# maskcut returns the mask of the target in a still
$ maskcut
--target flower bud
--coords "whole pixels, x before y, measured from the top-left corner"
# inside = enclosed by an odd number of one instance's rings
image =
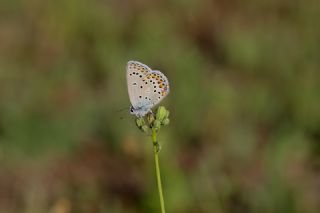
[[[147,125],[143,125],[141,128],[142,131],[146,133],[149,131],[149,127]]]
[[[169,114],[170,114],[169,110],[166,110],[166,114],[165,118],[169,118]]]
[[[165,118],[167,114],[167,110],[164,108],[166,107],[160,106],[157,111],[156,115],[156,119],[160,121],[161,122],[162,122],[164,118]]]
[[[145,126],[145,122],[143,118],[137,118],[136,120],[136,124],[138,128],[141,128],[144,124]]]
[[[170,122],[169,118],[165,118],[162,122],[161,124],[164,126],[169,124]]]
[[[159,130],[161,125],[161,122],[159,120],[155,120],[153,123],[153,128],[156,128],[154,129]]]

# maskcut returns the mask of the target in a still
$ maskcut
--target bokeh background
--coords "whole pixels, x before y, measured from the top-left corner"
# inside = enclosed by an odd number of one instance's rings
[[[319,2],[315,0],[244,0],[240,1],[206,0],[190,1],[174,0],[155,1],[143,0],[67,0],[44,1],[40,0],[9,0],[0,2],[0,212],[9,213],[99,213],[109,212],[113,213],[160,212],[154,172],[151,141],[136,128],[133,117],[126,111],[130,107],[125,76],[125,67],[128,60],[137,60],[165,73],[170,81],[171,94],[161,103],[170,110],[171,124],[161,130],[159,137],[162,148],[160,156],[165,199],[168,212],[175,213],[274,212],[320,212],[320,32],[319,23],[320,17]]]

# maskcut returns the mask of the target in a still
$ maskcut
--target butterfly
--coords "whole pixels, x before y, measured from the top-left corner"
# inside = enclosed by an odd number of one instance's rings
[[[146,65],[136,61],[129,61],[126,68],[127,82],[129,98],[132,106],[130,108],[130,113],[138,117],[142,117],[151,112],[151,108],[160,103],[162,99],[168,95],[169,91],[169,84],[168,80],[164,74],[157,70],[153,70]]]

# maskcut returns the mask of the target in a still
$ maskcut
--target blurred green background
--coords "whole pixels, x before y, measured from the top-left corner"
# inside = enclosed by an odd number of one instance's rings
[[[160,212],[153,163],[151,140],[136,128],[133,117],[126,111],[118,111],[130,106],[125,76],[125,67],[128,60],[137,60],[165,73],[170,81],[171,94],[161,103],[170,110],[171,124],[160,131],[159,139],[162,146],[160,157],[165,198],[168,213],[277,212],[320,212],[320,79],[320,9],[318,0],[260,0],[227,1],[219,0],[177,1],[117,0],[57,0],[53,1],[33,0],[0,1],[0,213],[48,213]]]

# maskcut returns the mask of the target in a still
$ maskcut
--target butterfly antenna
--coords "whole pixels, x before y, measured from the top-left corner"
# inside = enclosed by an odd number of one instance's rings
[[[124,111],[124,110],[128,110],[128,107],[127,107],[114,111],[118,113]]]
[[[122,112],[129,109],[128,108],[128,107],[127,107],[120,109],[113,112],[118,113]],[[120,116],[119,119],[122,120],[124,119],[124,116]]]

